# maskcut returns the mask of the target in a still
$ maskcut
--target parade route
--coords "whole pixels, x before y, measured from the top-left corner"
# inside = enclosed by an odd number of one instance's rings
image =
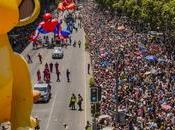
[[[63,129],[63,124],[65,123],[73,130],[81,130],[85,127],[86,121],[86,108],[87,108],[85,104],[86,100],[86,96],[88,92],[86,79],[87,72],[86,71],[86,59],[84,43],[84,32],[82,28],[78,32],[74,32],[72,35],[72,40],[73,42],[75,38],[77,40],[75,41],[81,40],[83,44],[82,44],[80,49],[77,44],[77,47],[69,46],[66,48],[64,48],[64,58],[61,60],[53,60],[51,56],[53,49],[49,49],[43,48],[36,50],[32,50],[31,44],[23,53],[23,54],[25,58],[28,50],[32,56],[33,63],[29,65],[33,84],[36,83],[36,73],[39,68],[42,74],[46,61],[49,64],[51,61],[54,65],[57,61],[59,63],[59,67],[61,74],[60,78],[62,82],[56,82],[56,78],[55,67],[52,74],[51,75],[52,97],[49,103],[43,104],[34,104],[33,109],[32,115],[35,117],[37,116],[41,121],[40,120],[40,125],[42,130],[50,130]],[[72,94],[73,93],[76,95],[81,94],[84,100],[83,103],[83,111],[73,111],[69,109],[69,101]],[[66,75],[66,69],[69,69],[71,74],[70,78],[71,82],[67,84]],[[43,64],[40,64],[39,61],[38,57],[38,53],[42,54],[43,60]]]

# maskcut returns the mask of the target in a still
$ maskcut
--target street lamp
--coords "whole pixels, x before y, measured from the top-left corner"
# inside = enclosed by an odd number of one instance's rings
[[[152,30],[151,29],[150,23],[146,24],[148,25],[147,28],[147,30],[148,32]]]

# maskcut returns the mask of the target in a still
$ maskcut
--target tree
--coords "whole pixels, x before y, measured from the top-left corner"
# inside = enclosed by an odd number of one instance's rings
[[[170,31],[171,30],[172,32],[175,28],[175,0],[96,0],[98,4],[104,7],[109,7],[118,11],[118,13],[126,14],[128,16],[133,19],[137,20],[141,20],[145,22],[146,23],[150,23],[152,28],[155,29],[159,26],[161,30],[166,30],[166,29]]]

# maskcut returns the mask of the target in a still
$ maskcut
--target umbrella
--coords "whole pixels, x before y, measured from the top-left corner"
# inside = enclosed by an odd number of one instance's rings
[[[125,29],[126,28],[122,25],[123,26],[118,26],[117,30],[121,31]]]
[[[161,107],[163,110],[167,111],[171,109],[172,107],[170,105],[166,104],[162,104]]]
[[[166,60],[164,59],[159,58],[158,61],[161,65],[162,64],[166,63]]]
[[[102,115],[98,117],[98,120],[106,119],[106,118],[110,119],[112,117],[108,115]]]
[[[149,55],[145,57],[145,59],[151,62],[154,61],[152,62],[157,61],[157,57],[153,55]]]
[[[100,63],[102,67],[107,67],[109,64],[109,62],[107,61],[103,61]]]

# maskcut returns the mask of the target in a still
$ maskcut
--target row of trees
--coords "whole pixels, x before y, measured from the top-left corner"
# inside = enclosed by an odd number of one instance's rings
[[[174,32],[175,26],[175,0],[95,0],[103,7],[107,7],[113,10],[117,10],[117,12],[121,12],[120,13],[132,18],[133,20],[142,21],[145,23],[150,23],[150,25],[152,29],[156,29],[158,26],[160,30],[168,32]]]

